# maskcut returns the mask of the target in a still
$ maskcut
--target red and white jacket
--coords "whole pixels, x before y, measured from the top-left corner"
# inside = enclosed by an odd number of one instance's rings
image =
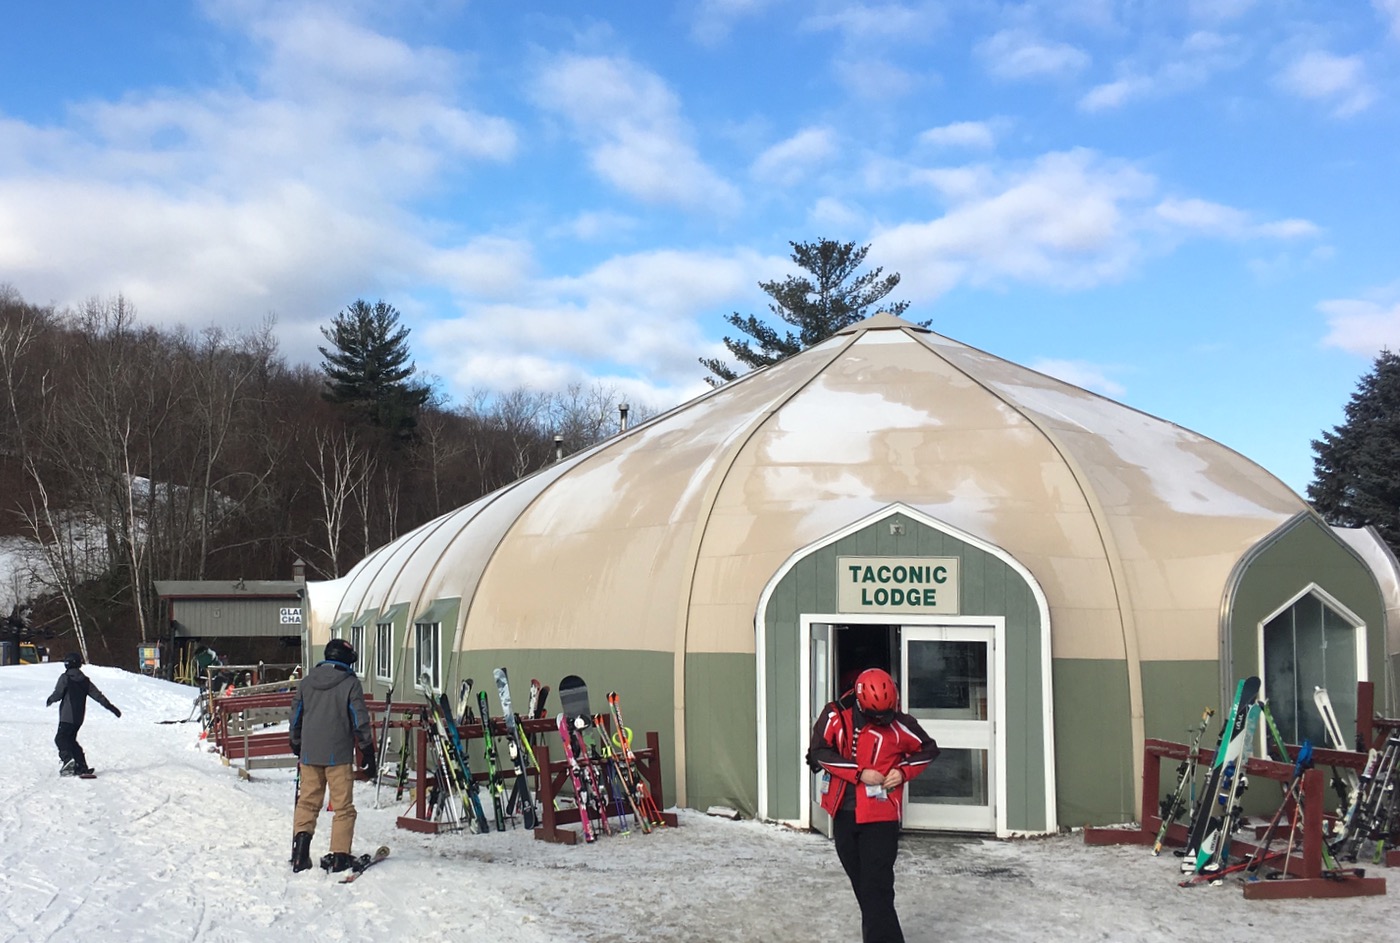
[[[821,799],[822,808],[833,817],[839,809],[848,789],[856,789],[855,814],[858,823],[902,820],[904,784],[887,792],[884,798],[869,795],[859,780],[861,770],[873,769],[885,775],[896,767],[902,771],[905,784],[921,774],[941,751],[912,715],[898,711],[889,725],[880,725],[869,721],[854,703],[849,692],[838,701],[827,704],[814,724],[807,759],[814,770],[819,767],[831,775],[829,787]]]

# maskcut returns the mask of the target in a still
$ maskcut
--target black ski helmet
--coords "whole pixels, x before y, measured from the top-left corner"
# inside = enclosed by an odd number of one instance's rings
[[[81,667],[83,660],[81,654],[74,652],[65,656],[64,660],[64,664],[67,669],[73,669]]]
[[[324,654],[325,660],[340,662],[346,665],[354,665],[358,657],[354,649],[348,641],[338,638],[333,638],[325,645]]]

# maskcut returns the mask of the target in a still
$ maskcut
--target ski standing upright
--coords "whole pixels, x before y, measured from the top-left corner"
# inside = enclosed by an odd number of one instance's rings
[[[1219,743],[1192,822],[1185,848],[1179,854],[1185,859],[1182,864],[1182,871],[1192,871],[1197,869],[1196,861],[1214,816],[1216,800],[1223,786],[1227,768],[1233,776],[1234,766],[1243,756],[1245,727],[1251,707],[1257,699],[1261,683],[1258,677],[1250,677],[1238,681],[1230,712],[1223,717]]]
[[[504,667],[494,669],[494,676],[507,730],[507,749],[515,769],[515,778],[512,790],[507,802],[507,812],[513,816],[516,810],[520,811],[525,829],[534,829],[537,824],[537,814],[534,800],[529,787],[527,757],[523,734],[513,710],[507,671]]]

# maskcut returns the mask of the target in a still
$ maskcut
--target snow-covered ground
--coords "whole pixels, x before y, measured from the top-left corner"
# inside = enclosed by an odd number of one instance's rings
[[[257,771],[249,782],[199,746],[197,724],[158,724],[189,716],[193,690],[107,667],[84,669],[125,715],[119,720],[93,703],[80,737],[99,779],[60,779],[53,741],[58,708],[43,705],[62,668],[51,664],[0,669],[0,941],[172,941],[499,940],[520,943],[659,941],[852,941],[860,938],[856,906],[829,842],[819,836],[752,822],[734,822],[682,811],[682,827],[568,847],[536,841],[526,832],[427,836],[396,829],[397,806],[375,810],[372,788],[358,787],[357,853],[389,843],[393,857],[350,886],[317,869],[293,875],[288,866],[293,780],[291,771]],[[1153,858],[1141,847],[1089,848],[1077,834],[1043,840],[1007,842],[908,837],[898,861],[898,905],[909,941],[1178,941],[1204,925],[1211,939],[1324,941],[1387,938],[1400,923],[1399,887],[1383,898],[1245,902],[1237,885],[1180,889],[1175,857]],[[325,853],[330,815],[324,813],[312,854]]]

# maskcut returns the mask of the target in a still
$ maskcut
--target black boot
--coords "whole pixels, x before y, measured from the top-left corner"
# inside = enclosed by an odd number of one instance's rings
[[[334,857],[330,870],[333,872],[341,872],[352,869],[355,863],[355,859],[353,855],[346,853],[334,853]]]
[[[310,857],[309,848],[312,838],[312,834],[308,832],[299,832],[294,837],[292,849],[291,865],[294,872],[303,871],[312,868],[312,862]]]

